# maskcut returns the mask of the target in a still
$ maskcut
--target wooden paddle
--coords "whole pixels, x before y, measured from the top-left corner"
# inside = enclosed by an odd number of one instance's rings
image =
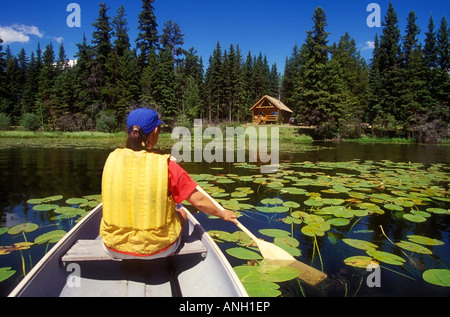
[[[298,278],[313,286],[327,278],[327,274],[297,260],[283,249],[273,244],[257,238],[256,236],[238,221],[237,222],[237,226],[253,240],[257,245],[263,258],[281,265],[289,266],[297,269],[299,272]],[[199,186],[197,186],[197,190],[204,194],[207,197],[221,210],[226,210],[222,206]]]

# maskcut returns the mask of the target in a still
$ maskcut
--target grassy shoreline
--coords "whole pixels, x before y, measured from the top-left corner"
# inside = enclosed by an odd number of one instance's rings
[[[107,133],[94,131],[70,132],[61,132],[57,131],[47,132],[17,131],[0,131],[0,148],[23,147],[53,147],[51,148],[64,147],[99,148],[114,148],[124,146],[126,138],[126,132]],[[312,146],[314,140],[309,136],[302,134],[298,134],[298,130],[292,127],[276,126],[272,125],[266,127],[279,127],[279,145],[280,151],[291,151],[289,152],[301,151],[307,146]],[[385,138],[364,137],[356,139],[334,140],[324,141],[328,143],[339,142],[346,142],[366,144],[380,144],[384,143],[389,144],[417,144],[413,139],[395,138]],[[158,145],[163,149],[169,149],[180,140],[172,139],[171,133],[165,132],[160,134]],[[450,140],[444,140],[437,145],[450,145]],[[210,142],[206,137],[203,141],[204,145]],[[244,129],[251,126],[243,126]],[[225,141],[225,131],[223,136]],[[190,138],[194,138],[193,133]]]

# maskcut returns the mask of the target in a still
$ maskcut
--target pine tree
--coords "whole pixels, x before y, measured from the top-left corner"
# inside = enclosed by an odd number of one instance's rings
[[[114,18],[112,22],[113,29],[113,36],[115,37],[114,44],[114,50],[116,54],[120,57],[124,56],[130,49],[131,45],[128,33],[129,29],[126,19],[125,9],[122,4],[117,11],[117,15]]]
[[[150,54],[158,49],[158,41],[159,43],[157,27],[158,26],[155,14],[154,13],[154,8],[152,5],[155,0],[142,0],[142,10],[138,16],[139,20],[138,19],[139,24],[138,28],[140,31],[136,40],[137,48],[139,52],[139,66],[142,71],[149,62]]]
[[[380,62],[379,63],[380,55],[380,46],[378,34],[375,37],[373,55],[371,61],[369,76],[368,97],[368,109],[366,114],[366,118],[368,122],[372,123],[378,117],[382,117],[381,98],[379,94],[381,89],[381,85]]]
[[[423,52],[423,57],[426,69],[426,81],[428,84],[428,89],[430,93],[430,97],[425,101],[425,107],[429,109],[434,109],[430,111],[435,113],[438,102],[436,98],[437,94],[437,88],[439,84],[438,58],[436,34],[434,20],[432,16],[430,16],[427,32],[425,34],[425,38]]]
[[[297,43],[296,44],[290,57],[286,59],[285,68],[284,74],[281,83],[281,99],[284,104],[288,105],[293,112],[297,115],[299,113],[298,104],[293,98],[297,81],[300,75],[300,68],[304,63],[306,52],[306,46],[304,43],[299,50]]]
[[[305,56],[303,65],[300,69],[299,76],[296,80],[292,101],[298,104],[299,114],[303,123],[318,126],[318,133],[325,137],[329,137],[337,131],[338,127],[338,123],[342,106],[341,97],[342,82],[340,79],[340,68],[338,64],[333,61],[329,62],[328,58],[329,49],[327,37],[330,34],[324,30],[327,25],[325,12],[320,6],[314,11],[313,18],[314,25],[312,31],[308,31],[305,47]]]
[[[403,73],[405,88],[405,93],[402,97],[403,103],[405,105],[402,117],[403,121],[406,123],[412,122],[413,117],[424,112],[424,102],[429,97],[429,93],[425,78],[425,67],[422,56],[422,50],[417,38],[420,33],[420,30],[415,21],[417,19],[414,11],[410,11],[407,21],[406,34],[403,39]]]
[[[4,113],[10,116],[11,120],[13,124],[17,123],[21,114],[20,105],[21,93],[22,89],[20,85],[19,78],[20,74],[19,65],[18,59],[12,54],[10,49],[8,45],[6,49],[5,61],[4,80],[3,93],[1,102],[0,107],[0,113]]]
[[[94,93],[93,100],[94,101],[91,107],[91,111],[93,118],[101,110],[107,108],[116,100],[115,93],[111,88],[114,83],[113,75],[111,72],[110,60],[112,51],[111,37],[112,39],[112,28],[110,24],[110,18],[107,13],[110,8],[107,8],[105,3],[101,3],[98,16],[95,23],[93,23],[94,28],[92,43],[93,61],[94,61],[90,70],[91,74],[88,85],[91,86]]]
[[[440,105],[440,109],[436,115],[442,118],[446,122],[450,122],[450,112],[449,108],[450,98],[449,91],[450,93],[450,66],[449,43],[449,30],[447,22],[445,16],[444,16],[441,21],[437,36],[437,62],[439,70],[439,77],[437,89],[436,93],[436,97]]]
[[[110,18],[107,14],[108,9],[105,3],[100,3],[99,15],[96,20],[96,22],[92,24],[95,29],[92,35],[93,39],[92,40],[96,60],[102,65],[105,65],[108,57],[112,50],[111,38],[112,36],[112,28],[110,24]]]
[[[52,86],[51,97],[52,103],[54,107],[55,115],[58,119],[62,115],[70,113],[71,107],[74,101],[73,90],[72,73],[72,69],[69,67],[67,58],[65,52],[64,46],[61,42],[60,46],[58,56],[56,63],[55,72],[55,79],[53,87]]]
[[[368,77],[367,65],[357,49],[355,40],[346,32],[344,36],[341,37],[337,45],[335,43],[331,49],[332,59],[338,63],[341,70],[343,101],[345,108],[344,116],[346,121],[350,121],[354,123],[363,119],[364,112],[367,112],[367,99]]]
[[[39,84],[38,91],[36,97],[36,108],[35,112],[40,119],[43,124],[47,123],[51,127],[55,127],[56,121],[56,113],[52,103],[51,96],[52,89],[54,84],[55,76],[55,56],[52,43],[49,43],[43,53],[42,58],[43,64],[39,74],[38,79]]]
[[[381,76],[380,90],[376,92],[380,101],[381,112],[378,121],[387,122],[391,127],[393,119],[403,122],[404,107],[401,96],[404,94],[404,87],[402,75],[402,56],[400,44],[401,35],[398,26],[398,18],[391,1],[382,25],[384,26],[380,40],[379,59],[379,72]],[[384,126],[388,125],[383,123]]]
[[[182,46],[184,43],[184,34],[182,33],[179,25],[171,20],[169,20],[164,24],[163,33],[160,38],[160,43],[162,47],[165,47],[170,49],[175,66],[178,68],[183,60],[182,56],[184,52]]]
[[[77,58],[77,62],[73,69],[74,75],[74,89],[75,101],[71,111],[74,113],[87,113],[89,107],[93,104],[95,99],[98,94],[96,81],[91,74],[91,69],[94,63],[93,58],[93,48],[87,44],[86,36],[83,36],[83,40],[81,44],[77,44],[78,50],[77,54],[74,56]]]

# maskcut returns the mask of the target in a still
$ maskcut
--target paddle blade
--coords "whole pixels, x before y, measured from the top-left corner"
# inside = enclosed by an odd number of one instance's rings
[[[308,284],[314,286],[321,282],[327,278],[327,274],[301,262],[297,260],[287,252],[281,248],[271,243],[258,239],[256,242],[261,253],[264,259],[280,265],[293,267],[299,271],[298,278],[302,280]]]
[[[281,261],[295,261],[294,257],[284,250],[276,245],[259,239],[254,242],[256,242],[261,254],[265,260],[266,259],[276,261],[280,260]]]
[[[291,267],[296,268],[299,272],[298,278],[304,281],[308,284],[314,286],[321,282],[327,278],[327,274],[301,262],[296,260],[295,260],[285,264]]]

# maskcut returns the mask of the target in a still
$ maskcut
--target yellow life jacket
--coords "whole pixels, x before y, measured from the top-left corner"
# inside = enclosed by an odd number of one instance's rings
[[[104,167],[102,182],[103,217],[100,227],[100,235],[105,245],[109,248],[122,253],[140,255],[149,255],[157,253],[174,243],[180,235],[182,224],[175,210],[175,202],[168,189],[168,161],[171,155],[164,155],[142,151],[137,152],[130,149],[117,149],[109,155]]]

